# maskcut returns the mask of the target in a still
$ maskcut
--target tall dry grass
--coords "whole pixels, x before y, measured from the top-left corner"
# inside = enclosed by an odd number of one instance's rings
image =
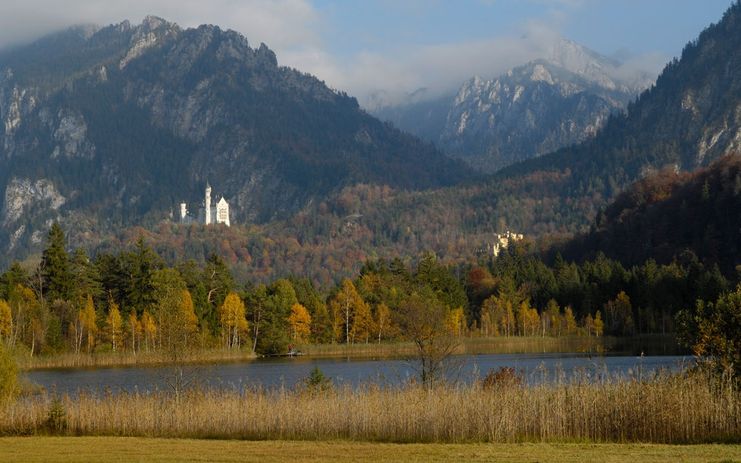
[[[90,395],[66,396],[57,401],[48,395],[19,398],[0,412],[0,434],[11,435],[55,433],[73,435],[94,435],[250,439],[343,439],[398,442],[470,442],[567,441],[691,443],[741,441],[741,402],[738,388],[709,376],[693,375],[661,376],[648,381],[626,380],[608,380],[597,383],[576,379],[553,384],[526,386],[511,383],[485,388],[480,385],[444,386],[428,389],[415,385],[393,388],[371,386],[316,392],[302,390],[190,391],[178,396],[165,393],[126,393],[98,396]]]
[[[16,357],[20,368],[26,370],[57,368],[94,368],[145,365],[167,365],[172,363],[172,358],[165,352],[157,351],[133,353],[129,351],[124,352],[68,353],[64,353],[48,356],[36,356],[20,355]],[[255,359],[256,355],[250,351],[219,349],[202,349],[185,353],[181,359],[182,363],[215,363],[234,362]]]
[[[604,337],[568,336],[559,337],[519,336],[510,337],[481,337],[461,338],[459,343],[455,350],[455,354],[509,354],[534,353],[590,352],[599,353],[620,349],[625,345],[639,345],[649,343],[657,344],[660,348],[665,344],[676,346],[672,336],[649,336],[625,338]],[[312,344],[297,346],[306,355],[317,357],[380,357],[411,356],[416,353],[416,346],[411,342],[377,342],[348,344]]]

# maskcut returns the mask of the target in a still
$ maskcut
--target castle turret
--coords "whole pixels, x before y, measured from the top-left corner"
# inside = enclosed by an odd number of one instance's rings
[[[187,217],[187,204],[183,202],[184,203],[180,203],[180,218],[181,222],[185,222],[185,221]]]
[[[205,213],[204,215],[205,221],[203,222],[207,225],[211,224],[212,215],[211,214],[211,188],[208,182],[205,191],[204,209]]]

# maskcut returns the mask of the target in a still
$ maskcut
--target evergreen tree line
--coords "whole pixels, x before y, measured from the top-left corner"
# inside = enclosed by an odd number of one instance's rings
[[[292,346],[310,343],[364,343],[411,339],[408,316],[415,307],[439,317],[449,336],[583,336],[620,335],[674,331],[675,314],[699,301],[713,302],[735,286],[716,267],[708,268],[688,251],[666,266],[651,261],[629,268],[600,254],[595,259],[578,264],[557,257],[550,266],[524,245],[514,246],[490,262],[455,268],[443,265],[429,252],[411,266],[399,259],[367,261],[356,278],[344,280],[327,291],[319,291],[308,278],[281,278],[269,284],[237,284],[225,262],[214,254],[202,265],[188,260],[169,267],[141,238],[129,249],[115,254],[101,253],[91,260],[82,248],[68,253],[62,228],[56,224],[51,227],[40,264],[30,273],[16,262],[0,277],[0,339],[13,348],[24,347],[33,355],[40,353],[113,351],[120,352],[164,351],[178,356],[193,348],[246,349],[262,354],[286,353]]]

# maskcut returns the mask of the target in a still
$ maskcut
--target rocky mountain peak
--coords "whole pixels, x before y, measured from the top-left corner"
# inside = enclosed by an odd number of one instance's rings
[[[535,60],[514,68],[494,79],[489,80],[476,76],[462,85],[449,109],[446,122],[439,139],[441,146],[450,154],[465,160],[475,167],[485,171],[492,171],[517,161],[549,152],[569,144],[579,142],[594,135],[610,113],[621,110],[637,94],[633,86],[614,77],[619,64],[571,41],[562,40],[553,45],[550,57]]]
[[[173,23],[171,23],[159,17],[151,15],[147,15],[144,19],[141,24],[141,28],[146,31],[153,31],[161,27],[170,28],[178,27]]]

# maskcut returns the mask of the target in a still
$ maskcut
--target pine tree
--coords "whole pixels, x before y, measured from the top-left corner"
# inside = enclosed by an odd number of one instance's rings
[[[74,276],[71,271],[69,257],[65,248],[65,243],[66,239],[63,231],[61,227],[58,223],[54,223],[49,231],[47,248],[43,251],[41,264],[40,265],[43,284],[43,289],[39,291],[42,298],[51,301],[59,299],[64,300],[70,300],[74,283]]]
[[[208,258],[204,267],[202,280],[205,286],[205,294],[207,306],[204,314],[204,318],[215,333],[218,325],[218,312],[217,308],[223,303],[226,297],[233,289],[235,285],[231,273],[222,258],[215,254],[211,254]]]
[[[285,279],[279,279],[270,288],[271,293],[268,298],[262,319],[262,325],[260,329],[261,336],[257,344],[257,349],[259,353],[277,354],[286,352],[289,341],[290,327],[289,329],[288,319],[293,305],[298,302],[295,292],[291,283]]]
[[[154,304],[154,286],[153,277],[155,272],[163,267],[160,257],[145,243],[143,237],[139,237],[133,251],[125,254],[123,260],[123,265],[126,278],[126,285],[124,289],[124,293],[127,304],[126,312],[133,309],[138,313],[142,313],[146,309]]]
[[[29,284],[29,275],[17,261],[14,261],[8,270],[0,276],[0,299],[8,300],[10,298],[10,294],[13,288],[18,284],[26,286]]]
[[[88,295],[92,296],[94,300],[98,300],[103,293],[101,279],[97,267],[91,263],[85,249],[79,248],[75,250],[70,262],[70,269],[74,284],[70,294],[72,302],[82,300]]]

